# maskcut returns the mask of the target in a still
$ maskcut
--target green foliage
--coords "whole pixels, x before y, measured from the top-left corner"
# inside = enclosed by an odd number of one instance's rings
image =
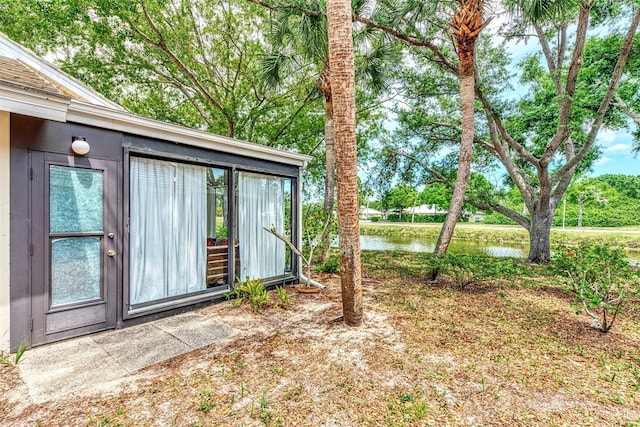
[[[609,247],[601,244],[582,244],[574,248],[563,246],[557,249],[554,259],[553,267],[557,273],[564,275],[569,280],[562,283],[574,294],[576,311],[583,310],[592,318],[592,327],[605,333],[609,331],[623,307],[631,298],[640,296],[640,276],[638,270],[631,267],[624,255],[622,249]]]
[[[302,87],[310,80],[307,69],[299,66],[285,91],[279,91],[264,84],[259,60],[266,52],[265,39],[262,35],[270,14],[267,9],[248,2],[211,1],[195,0],[177,5],[162,0],[132,1],[97,0],[88,2],[83,0],[7,0],[0,9],[0,27],[13,39],[42,54],[51,54],[57,65],[110,99],[141,115],[282,148],[296,148],[301,152],[310,152],[321,140],[324,129],[324,119],[316,113],[321,110],[320,104],[313,105]]]
[[[197,411],[207,412],[216,407],[215,398],[211,390],[207,389],[199,394],[200,399],[197,405]]]
[[[386,220],[389,222],[410,222],[423,223],[443,223],[447,214],[422,215],[418,215],[404,214],[404,216],[400,216],[399,214],[389,214]]]
[[[441,209],[448,209],[452,196],[452,191],[450,188],[439,182],[435,182],[425,186],[426,187],[419,193],[419,199],[422,204],[435,205]]]
[[[216,227],[216,236],[221,239],[227,238],[228,234],[228,228],[225,226],[221,224]]]
[[[516,225],[517,223],[503,215],[496,212],[490,212],[485,214],[484,221],[482,221],[486,224],[505,225]]]
[[[281,304],[285,307],[290,307],[292,303],[290,298],[285,288],[284,287],[276,286],[276,291],[279,297],[280,301]]]
[[[470,285],[477,284],[489,279],[496,280],[506,280],[512,277],[524,274],[525,270],[520,260],[509,258],[495,258],[485,255],[478,255],[458,254],[449,252],[444,255],[439,257],[432,257],[430,261],[430,267],[437,270],[439,273],[451,278],[455,286],[463,290]]]
[[[600,181],[608,184],[621,194],[633,199],[640,199],[640,175],[607,174],[603,174],[595,178]]]
[[[260,279],[254,279],[246,278],[246,280],[241,282],[236,283],[232,290],[226,294],[227,299],[235,298],[233,304],[237,306],[241,305],[244,301],[248,301],[251,305],[254,312],[258,312],[265,305],[269,302],[270,296],[264,285]]]
[[[330,257],[323,265],[317,266],[315,270],[318,272],[331,273],[338,273],[339,271],[339,262],[338,258],[334,257]]]
[[[386,191],[381,200],[382,206],[386,211],[388,209],[401,211],[403,209],[414,205],[418,200],[418,193],[411,185],[405,184],[400,184]]]
[[[322,204],[318,203],[313,203],[305,206],[303,213],[303,234],[302,238],[303,244],[302,252],[306,254],[302,258],[307,264],[307,273],[310,273],[310,265],[313,260],[313,255],[316,249],[322,244],[321,239],[324,231],[327,229],[331,236],[335,236],[338,232],[337,225],[337,220],[333,214],[325,214]]]
[[[6,355],[2,352],[0,352],[0,363],[7,364],[13,364],[17,365],[19,363],[25,352],[28,348],[30,344],[29,343],[25,343],[21,341],[18,347],[14,356]]]
[[[620,227],[640,225],[640,176],[631,176],[616,174],[609,174],[591,178],[580,178],[571,183],[565,194],[566,205],[561,202],[555,212],[553,226],[562,226],[564,221],[564,225],[570,227],[578,226],[579,220],[580,204],[582,204],[582,226],[589,227]],[[522,212],[523,206],[523,201],[516,188],[512,187],[503,196],[501,203],[512,210]],[[515,222],[496,212],[487,211],[484,222],[488,224],[515,224]]]

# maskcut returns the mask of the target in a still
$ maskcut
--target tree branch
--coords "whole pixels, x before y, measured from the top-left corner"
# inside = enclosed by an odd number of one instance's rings
[[[604,120],[606,114],[619,83],[633,45],[633,39],[640,21],[640,6],[633,16],[632,21],[625,37],[620,51],[620,55],[614,69],[608,88],[597,112],[596,117],[592,125],[585,144],[579,152],[557,171],[558,176],[563,175],[576,166],[587,154],[593,145]]]
[[[576,33],[576,40],[564,90],[560,95],[560,108],[556,133],[547,146],[541,159],[541,163],[545,168],[551,161],[561,144],[565,141],[569,134],[568,125],[576,87],[578,74],[582,64],[583,57],[590,12],[593,2],[589,1],[584,3],[580,9]]]
[[[478,199],[470,198],[466,193],[464,200],[467,203],[479,209],[486,210],[494,210],[513,220],[527,230],[530,230],[530,221],[524,216],[504,206],[494,202],[488,201],[483,201]],[[451,190],[456,186],[448,178],[438,171],[432,168],[414,156],[396,150],[395,154],[402,156],[417,164],[430,174],[434,176],[436,181],[442,183]]]
[[[478,85],[476,85],[475,90],[476,95],[481,102],[489,119],[495,123],[497,131],[506,142],[512,148],[522,157],[534,166],[539,169],[541,168],[539,160],[523,146],[512,137],[508,133],[498,114],[489,100]]]
[[[437,46],[431,42],[407,35],[401,32],[365,17],[352,13],[352,20],[368,26],[382,31],[412,46],[419,47],[425,47],[431,51],[438,59],[433,61],[440,64],[456,75],[458,74],[458,67],[445,57]],[[274,11],[281,9],[290,9],[295,10],[306,15],[320,17],[326,17],[326,13],[319,10],[312,10],[306,9],[294,4],[273,4],[267,3],[261,0],[247,0],[247,1]]]
[[[540,24],[536,24],[533,25],[536,32],[538,36],[539,42],[545,59],[547,64],[547,67],[551,75],[552,80],[556,89],[556,94],[562,94],[563,90],[560,79],[560,67],[556,66],[556,61],[554,61],[553,55],[546,36]]]
[[[193,72],[173,53],[164,40],[162,34],[149,14],[144,2],[142,2],[142,8],[145,18],[151,29],[158,39],[158,42],[152,39],[140,29],[128,18],[125,18],[129,26],[145,41],[161,50],[192,82],[198,90],[215,108],[221,112],[227,121],[228,129],[228,135],[233,138],[234,130],[234,124],[232,118],[225,110],[209,93],[200,82]]]

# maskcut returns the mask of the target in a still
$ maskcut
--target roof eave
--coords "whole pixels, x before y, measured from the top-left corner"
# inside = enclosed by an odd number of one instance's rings
[[[48,93],[32,90],[26,90],[4,85],[0,85],[0,111],[6,111],[12,113],[27,115],[44,119],[65,122],[67,117],[67,113],[70,102],[70,98],[63,96],[58,96]]]
[[[106,108],[71,99],[67,114],[67,121],[80,123],[107,129],[189,145],[257,158],[304,167],[313,158],[309,156],[268,147],[257,144],[196,130],[143,117],[125,111]]]

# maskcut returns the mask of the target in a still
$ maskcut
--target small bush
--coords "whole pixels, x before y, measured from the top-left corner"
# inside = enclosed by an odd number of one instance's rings
[[[263,306],[269,302],[270,296],[260,279],[251,279],[247,278],[244,282],[237,283],[231,291],[226,294],[227,299],[235,297],[233,304],[239,306],[246,300],[250,302],[254,312],[258,312]]]
[[[200,401],[197,405],[198,410],[206,413],[213,409],[216,405],[215,398],[211,390],[207,389],[199,394]]]
[[[339,271],[339,260],[333,257],[328,259],[325,263],[319,266],[314,269],[318,272],[331,273],[338,273]]]
[[[431,258],[431,264],[430,269],[435,270],[440,274],[450,277],[453,281],[456,287],[463,289],[473,284],[477,284],[489,279],[496,280],[503,280],[524,274],[524,267],[518,260],[510,258],[497,258],[484,255],[474,255],[464,254],[448,253],[443,256]]]
[[[562,283],[575,295],[574,304],[577,311],[584,310],[592,319],[592,327],[604,333],[609,331],[629,297],[640,296],[640,278],[637,269],[633,269],[625,258],[623,250],[619,248],[612,248],[599,244],[582,244],[574,248],[560,247],[554,257],[553,269],[569,279]]]
[[[370,218],[371,222],[377,222],[381,221],[382,218],[379,216],[374,216]]]
[[[280,299],[280,303],[285,307],[289,307],[291,304],[291,300],[285,288],[284,287],[276,286],[276,291]]]

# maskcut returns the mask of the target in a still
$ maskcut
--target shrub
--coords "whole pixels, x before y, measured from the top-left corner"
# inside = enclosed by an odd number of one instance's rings
[[[338,273],[339,271],[339,261],[337,258],[333,257],[328,259],[325,263],[319,266],[317,266],[315,270],[318,272],[331,273]]]
[[[412,222],[412,217],[414,223],[443,223],[446,217],[446,214],[420,215],[404,214],[400,215],[396,213],[387,215],[387,222]]]
[[[283,307],[289,307],[291,304],[291,300],[285,288],[284,287],[276,286],[276,291],[280,299],[281,304],[282,303]]]
[[[30,343],[24,343],[22,340],[19,345],[13,358],[1,351],[0,352],[0,363],[5,364],[13,364],[17,365],[20,361],[25,352],[29,347]]]
[[[582,244],[574,248],[560,247],[554,257],[554,263],[552,267],[559,273],[567,277],[569,282],[563,282],[574,295],[574,304],[578,313],[582,308],[592,319],[591,327],[605,333],[609,331],[628,299],[633,296],[640,296],[640,284],[638,270],[632,268],[626,259],[623,250],[619,248],[612,248],[599,244]]]
[[[233,304],[236,305],[241,305],[246,300],[250,302],[254,312],[258,312],[263,306],[269,302],[270,296],[260,279],[251,279],[247,278],[245,281],[237,283],[231,291],[226,294],[227,299],[235,297]]]
[[[488,279],[501,280],[523,274],[524,268],[518,260],[510,258],[496,258],[485,255],[474,255],[464,254],[448,253],[440,257],[433,257],[431,269],[437,270],[438,274],[442,274],[450,277],[458,288],[463,289],[472,284],[477,284]]]

